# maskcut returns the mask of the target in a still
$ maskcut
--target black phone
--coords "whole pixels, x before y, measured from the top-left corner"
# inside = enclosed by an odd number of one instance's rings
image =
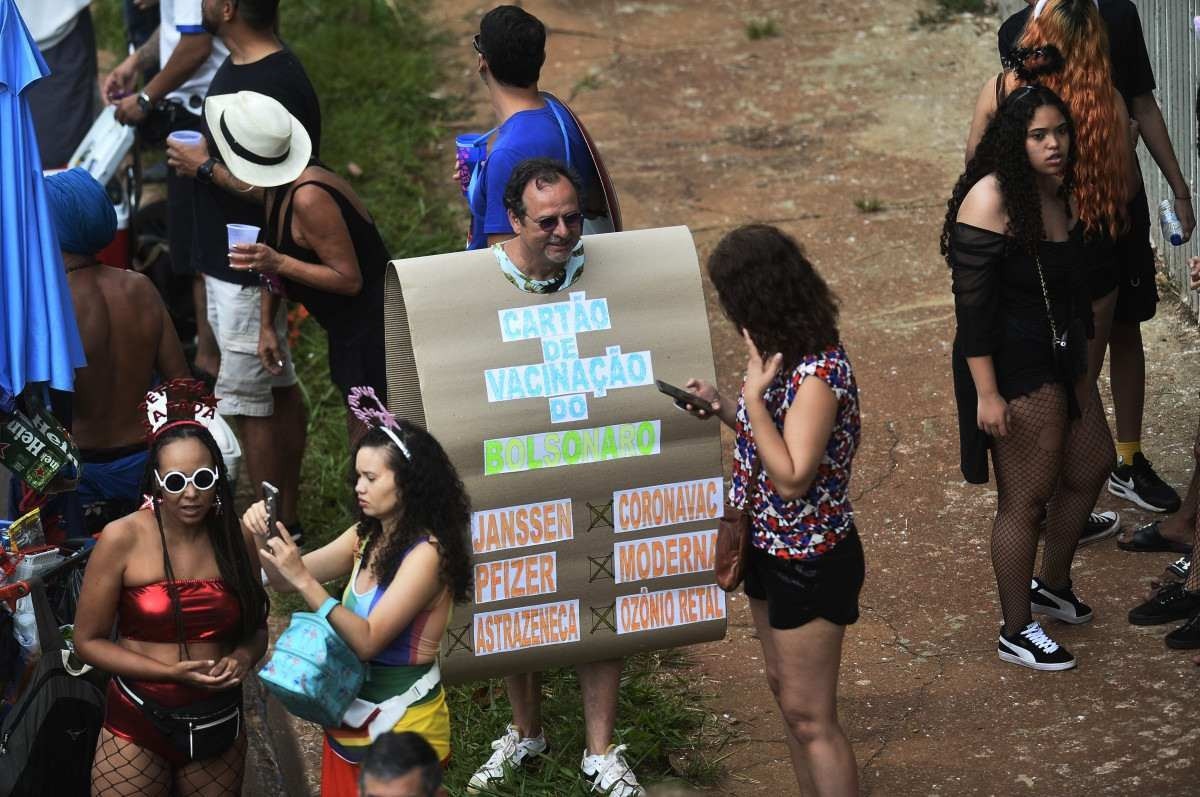
[[[714,414],[713,406],[709,402],[695,394],[691,393],[669,383],[656,379],[655,384],[659,391],[675,400],[676,404],[682,408],[686,405],[690,405],[695,408],[710,414]]]
[[[280,536],[276,525],[279,518],[279,497],[280,493],[279,489],[267,481],[263,481],[261,485],[265,504],[268,516],[267,518],[268,538]]]

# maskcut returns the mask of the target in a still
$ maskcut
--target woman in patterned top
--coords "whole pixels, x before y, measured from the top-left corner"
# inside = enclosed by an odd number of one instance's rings
[[[744,586],[764,653],[768,681],[783,716],[794,770],[802,792],[824,796],[858,794],[857,771],[853,751],[837,719],[836,690],[845,627],[858,619],[858,595],[864,579],[864,559],[848,496],[851,464],[860,436],[859,398],[852,368],[838,337],[836,300],[794,240],[774,227],[753,224],[732,231],[715,247],[707,266],[725,313],[741,331],[749,350],[745,378],[737,403],[724,401],[713,384],[693,378],[686,387],[711,404],[713,413],[736,432],[731,502],[752,514],[752,544]],[[682,406],[700,419],[711,414],[690,405]]]

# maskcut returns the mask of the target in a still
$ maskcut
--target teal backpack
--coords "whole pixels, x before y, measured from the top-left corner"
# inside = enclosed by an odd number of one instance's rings
[[[293,614],[289,625],[277,640],[273,653],[258,675],[265,688],[279,700],[290,713],[325,727],[335,727],[341,724],[344,713],[357,696],[365,679],[366,667],[329,623],[326,616],[339,603],[331,597],[315,612],[298,612]]]

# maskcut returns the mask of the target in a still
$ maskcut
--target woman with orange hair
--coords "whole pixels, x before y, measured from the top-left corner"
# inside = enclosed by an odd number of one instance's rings
[[[1085,241],[1084,256],[1095,331],[1088,345],[1086,379],[1076,389],[1084,418],[1104,417],[1096,384],[1108,343],[1117,296],[1119,244],[1130,228],[1128,206],[1139,184],[1128,113],[1123,100],[1112,81],[1107,33],[1094,0],[1046,0],[1035,7],[1007,69],[986,83],[980,93],[967,144],[968,163],[974,158],[976,146],[1003,100],[1024,85],[1037,83],[1059,95],[1069,108],[1076,135],[1073,195]],[[1045,547],[1040,576],[1034,581],[1029,597],[1033,609],[1070,622],[1084,622],[1092,617],[1073,596],[1069,570],[1085,524],[1115,459],[1115,448],[1106,423],[1074,424],[1066,442],[1066,456],[1097,465],[1086,469],[1087,483],[1059,484],[1046,519],[1046,539],[1056,543]],[[1102,534],[1116,532],[1117,519]]]

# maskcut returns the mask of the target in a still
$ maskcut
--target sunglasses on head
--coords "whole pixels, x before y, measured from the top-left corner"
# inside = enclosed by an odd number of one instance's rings
[[[203,467],[196,470],[189,476],[180,471],[171,471],[164,475],[160,475],[156,469],[155,475],[159,485],[165,492],[172,494],[179,494],[185,491],[189,485],[195,486],[198,490],[205,491],[212,489],[217,482],[218,474],[213,468]]]
[[[531,220],[544,232],[551,233],[557,228],[560,219],[568,228],[573,228],[581,225],[583,220],[583,214],[577,211],[562,215],[548,216],[536,219],[527,215],[525,216]]]

